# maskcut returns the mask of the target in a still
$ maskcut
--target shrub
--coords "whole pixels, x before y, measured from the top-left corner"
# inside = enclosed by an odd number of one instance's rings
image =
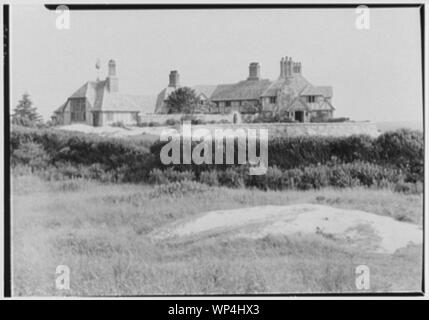
[[[165,124],[168,126],[174,126],[180,124],[180,121],[175,119],[167,119]]]
[[[164,170],[159,169],[155,169],[150,172],[149,177],[149,181],[150,183],[159,184],[163,184],[171,182],[179,182],[184,181],[186,180],[191,181],[195,180],[195,176],[194,172],[190,171],[177,171],[170,167]]]
[[[237,170],[234,170],[233,168],[229,168],[224,171],[220,171],[218,174],[219,183],[224,186],[225,186],[233,188],[240,188],[245,186],[244,181],[242,173]]]
[[[275,190],[319,188],[329,185],[337,187],[352,187],[357,185],[389,187],[399,182],[412,183],[423,181],[423,137],[421,133],[407,130],[386,133],[375,139],[368,136],[332,137],[295,137],[277,138],[269,140],[269,166],[266,174],[261,176],[248,176],[248,166],[214,165],[170,165],[167,169],[160,161],[160,150],[167,142],[158,141],[152,144],[149,151],[146,144],[138,140],[129,140],[100,137],[93,135],[49,129],[14,128],[11,133],[10,147],[12,167],[23,166],[32,170],[45,171],[40,174],[49,179],[81,178],[108,181],[164,183],[196,179],[208,185],[223,185],[236,188],[244,186]],[[234,154],[237,155],[238,144],[236,142]],[[192,143],[193,148],[198,143]]]
[[[328,172],[329,168],[325,166],[320,166],[316,167],[312,167],[304,168],[300,181],[297,188],[305,190],[315,188],[313,189],[318,189],[322,187],[328,186],[329,184]]]
[[[421,182],[412,183],[406,182],[398,182],[394,187],[394,191],[397,192],[408,194],[422,194],[423,192],[423,183]]]
[[[59,168],[51,168],[47,175],[60,175],[65,163],[69,166],[77,167],[81,170],[86,170],[93,165],[98,165],[99,169],[92,168],[91,176],[100,177],[102,171],[108,172],[109,179],[113,179],[128,182],[134,182],[147,180],[148,173],[156,165],[153,156],[146,147],[144,142],[133,140],[126,140],[102,137],[72,132],[66,132],[52,129],[38,130],[16,127],[14,127],[11,133],[11,154],[15,154],[16,158],[12,156],[12,165],[25,164],[26,160],[20,155],[20,149],[28,143],[34,143],[42,146],[47,158],[48,164]],[[35,159],[30,150],[26,150],[22,155],[30,156]],[[41,153],[41,146],[39,150]]]
[[[199,182],[206,184],[210,186],[218,186],[219,184],[218,174],[216,170],[211,170],[207,171],[202,171],[199,177]]]
[[[264,177],[264,182],[266,186],[266,188],[274,190],[281,190],[285,187],[283,178],[284,178],[282,170],[277,167],[269,167]]]
[[[354,178],[351,177],[342,166],[336,166],[331,169],[329,176],[329,184],[334,187],[344,188],[349,187],[354,187],[360,185],[360,181],[358,179]]]
[[[392,164],[406,172],[406,182],[410,182],[423,181],[424,155],[424,147],[423,132],[405,129],[395,131],[387,132],[379,136],[374,142],[375,148],[379,158],[382,163]]]
[[[11,155],[11,160],[12,166],[21,165],[30,167],[32,171],[34,170],[38,170],[46,168],[48,166],[50,158],[49,156],[41,144],[32,142],[25,142],[21,144],[20,143],[19,147],[14,150]]]
[[[151,121],[150,121],[147,126],[150,127],[156,127],[162,125],[157,122]]]
[[[164,184],[156,185],[153,191],[150,192],[149,197],[153,198],[157,198],[165,195],[173,197],[182,197],[188,195],[194,195],[200,193],[206,192],[208,190],[208,186],[194,181],[190,181],[186,180],[187,181],[180,181],[172,182]]]

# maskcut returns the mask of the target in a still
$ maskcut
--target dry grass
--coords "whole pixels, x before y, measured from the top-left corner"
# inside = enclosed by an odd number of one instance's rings
[[[217,238],[191,243],[154,243],[146,236],[149,232],[168,223],[205,211],[267,204],[320,203],[342,208],[358,209],[417,223],[422,223],[422,195],[403,195],[387,190],[350,189],[334,190],[273,192],[269,191],[217,188],[207,188],[198,193],[173,196],[167,192],[153,197],[153,187],[145,185],[106,185],[84,181],[44,182],[33,176],[21,176],[13,179],[13,293],[18,296],[41,295],[115,295],[280,293],[356,291],[354,270],[357,265],[364,264],[371,268],[371,291],[421,291],[422,246],[408,247],[392,255],[364,254],[342,246],[331,240],[315,236],[269,237],[258,240],[240,240],[228,241]],[[62,263],[71,269],[71,291],[55,290],[55,268]]]

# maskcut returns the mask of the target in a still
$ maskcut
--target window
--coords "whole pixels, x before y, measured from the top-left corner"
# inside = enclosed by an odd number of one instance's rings
[[[315,101],[315,96],[308,96],[308,102],[310,103],[314,103]]]
[[[276,97],[274,96],[275,97],[270,97],[269,100],[270,104],[275,104],[276,102]]]
[[[225,104],[226,107],[230,107],[231,105],[231,101],[226,101]]]
[[[84,99],[71,99],[70,111],[71,113],[71,121],[74,122],[83,122],[86,120],[85,113],[86,100]]]

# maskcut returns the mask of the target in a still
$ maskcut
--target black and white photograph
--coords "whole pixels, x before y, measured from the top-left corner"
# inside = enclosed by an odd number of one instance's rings
[[[3,96],[4,168],[5,294],[13,298],[158,297],[268,297],[365,295],[424,295],[425,152],[425,4],[417,2],[366,4],[352,2],[305,4],[279,2],[275,4],[96,4],[11,4],[3,6],[4,58]],[[198,316],[209,310],[172,305],[164,314]],[[259,314],[258,304],[245,306],[249,314]],[[225,310],[213,308],[209,313],[233,312],[224,306]]]

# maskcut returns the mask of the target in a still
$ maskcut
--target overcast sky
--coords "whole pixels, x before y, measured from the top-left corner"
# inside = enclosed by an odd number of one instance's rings
[[[11,11],[11,75],[12,103],[14,107],[24,91],[29,92],[35,105],[46,119],[78,88],[87,81],[97,79],[95,64],[98,57],[102,63],[101,76],[105,78],[108,59],[116,59],[120,91],[126,93],[155,95],[167,85],[169,70],[178,69],[183,85],[233,83],[246,78],[248,74],[248,64],[255,61],[261,63],[261,77],[273,80],[279,76],[279,61],[282,56],[292,56],[295,61],[302,61],[303,76],[314,85],[333,85],[333,103],[338,117],[343,116],[358,120],[389,121],[422,121],[421,53],[418,9],[370,9],[370,30],[358,30],[355,26],[356,14],[354,9],[201,10],[123,11],[71,11],[70,30],[57,30],[55,22],[57,14],[40,6],[12,6]]]

